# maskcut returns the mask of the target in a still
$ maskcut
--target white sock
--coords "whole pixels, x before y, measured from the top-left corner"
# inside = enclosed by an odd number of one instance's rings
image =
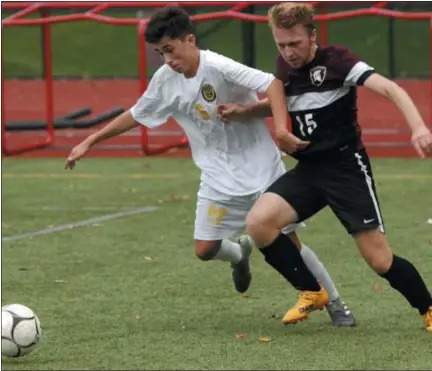
[[[239,244],[226,239],[225,239],[223,240],[222,241],[221,246],[218,252],[213,259],[213,260],[217,260],[226,261],[233,263],[238,263],[242,258],[242,252],[241,248]]]
[[[329,274],[323,264],[319,260],[317,256],[312,249],[303,244],[302,243],[301,255],[306,265],[311,272],[327,291],[329,296],[329,300],[333,301],[339,298],[339,294]]]

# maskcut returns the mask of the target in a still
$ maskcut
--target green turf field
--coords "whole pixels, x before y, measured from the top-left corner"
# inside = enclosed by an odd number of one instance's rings
[[[422,328],[422,320],[403,298],[396,294],[361,261],[351,240],[328,210],[312,220],[301,233],[302,239],[316,250],[337,282],[343,296],[355,312],[361,326],[353,329],[333,329],[325,312],[314,313],[308,322],[285,328],[278,319],[296,299],[294,291],[274,272],[267,267],[259,253],[253,253],[254,278],[248,299],[238,296],[231,285],[229,265],[219,262],[202,263],[194,256],[192,238],[195,208],[195,195],[199,182],[199,174],[190,159],[86,159],[71,173],[64,172],[62,159],[3,160],[3,205],[2,234],[9,236],[144,206],[158,206],[158,211],[123,218],[42,236],[2,243],[2,304],[17,302],[30,306],[40,317],[45,333],[45,343],[39,351],[23,359],[2,359],[4,370],[32,370],[109,369],[126,370],[161,369],[220,370],[357,369],[428,369],[432,366],[430,354],[431,335]],[[431,160],[373,160],[389,237],[397,253],[406,256],[414,262],[432,287],[432,226],[425,223],[431,217],[430,192],[432,185]],[[264,344],[257,340],[264,335],[272,340]],[[246,334],[240,339],[235,338],[238,333]]]
[[[55,24],[52,28],[53,56],[54,75],[65,75],[82,76],[101,75],[109,76],[122,75],[138,75],[136,26],[115,26],[83,21],[79,22]],[[348,45],[383,74],[388,74],[388,18],[367,16],[360,18],[330,22],[328,27],[329,42]],[[429,21],[417,21],[395,20],[395,40],[396,72],[399,77],[430,76],[430,61]],[[39,27],[5,27],[3,36],[4,72],[6,76],[40,76],[42,70],[41,35]],[[203,46],[226,55],[237,60],[243,60],[241,22],[233,20],[225,23],[216,31],[201,39]],[[273,71],[276,51],[268,26],[264,24],[257,24],[255,38],[257,67],[267,71]],[[215,25],[218,21],[198,23],[198,35]],[[124,11],[113,12],[113,16],[136,17],[136,11]],[[260,9],[260,13],[265,14],[265,9]],[[150,73],[155,69],[148,69]]]

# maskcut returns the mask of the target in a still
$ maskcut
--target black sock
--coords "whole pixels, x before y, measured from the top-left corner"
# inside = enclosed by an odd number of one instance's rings
[[[422,278],[415,267],[410,262],[403,258],[394,255],[392,264],[388,272],[381,275],[384,278],[389,281],[390,285],[404,296],[413,307],[419,310],[420,314],[425,314],[432,305],[432,297],[425,284]]]
[[[280,234],[273,243],[259,250],[265,257],[266,262],[276,270],[298,290],[303,291],[320,291],[321,287],[316,279],[309,270],[305,264],[298,249],[292,240],[284,234]]]

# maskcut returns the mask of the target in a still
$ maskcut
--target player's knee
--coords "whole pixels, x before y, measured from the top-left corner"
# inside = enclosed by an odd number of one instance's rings
[[[378,251],[370,257],[367,261],[368,265],[378,274],[383,274],[388,272],[391,266],[392,262],[393,254],[389,254],[382,251],[378,252]]]
[[[196,240],[195,243],[195,253],[198,258],[203,261],[208,261],[212,260],[217,253],[219,248],[220,248],[220,241],[204,241]]]
[[[265,214],[252,210],[248,215],[246,219],[246,229],[249,234],[253,239],[258,246],[265,246],[271,243],[272,239],[271,235],[275,233],[271,233],[275,228],[270,217],[267,217]]]
[[[379,274],[383,274],[389,271],[392,264],[393,256],[392,251],[384,246],[380,246],[375,253],[370,256],[368,263],[375,272]]]
[[[266,246],[273,242],[281,232],[282,228],[289,224],[292,218],[290,212],[286,212],[286,208],[290,206],[278,195],[271,193],[265,193],[259,198],[246,218],[246,227],[247,231],[255,241],[258,246]]]
[[[381,274],[388,272],[392,264],[393,257],[393,253],[384,235],[377,229],[377,230],[362,232],[356,235],[355,237],[357,245],[361,254],[367,263],[376,273]]]

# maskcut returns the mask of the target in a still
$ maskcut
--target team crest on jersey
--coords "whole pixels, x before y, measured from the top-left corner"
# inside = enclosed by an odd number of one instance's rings
[[[313,68],[310,70],[310,78],[313,85],[320,86],[324,82],[326,75],[327,70],[326,67],[322,66],[318,66]]]
[[[216,100],[216,93],[212,85],[208,84],[206,84],[201,87],[201,92],[204,99],[205,100],[210,103]]]

